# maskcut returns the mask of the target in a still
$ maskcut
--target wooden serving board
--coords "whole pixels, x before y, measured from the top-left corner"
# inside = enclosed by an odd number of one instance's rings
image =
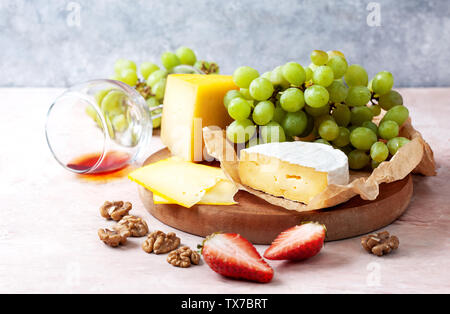
[[[327,241],[343,239],[365,234],[389,225],[404,213],[410,202],[413,191],[413,181],[410,174],[403,180],[381,185],[379,197],[374,201],[366,201],[357,196],[346,202],[335,207],[313,211],[303,212],[290,211],[271,204],[255,196],[244,191],[239,191],[235,198],[238,204],[231,206],[197,205],[191,208],[187,208],[173,204],[153,204],[153,193],[139,185],[139,195],[145,207],[155,218],[172,227],[192,234],[204,237],[217,231],[238,233],[255,244],[270,244],[279,233],[304,221],[317,221],[327,226]],[[163,149],[149,157],[144,164],[145,165],[170,157],[170,153],[167,149]]]

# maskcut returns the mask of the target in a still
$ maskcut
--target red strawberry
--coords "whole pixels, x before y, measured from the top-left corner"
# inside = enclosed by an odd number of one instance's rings
[[[270,260],[303,260],[314,256],[319,253],[323,245],[326,234],[326,230],[325,226],[314,222],[308,222],[291,228],[283,232],[274,240],[269,248],[264,252],[264,257]]]
[[[272,280],[274,273],[273,269],[265,262],[252,244],[247,240],[238,234],[230,233],[219,233],[208,236],[203,243],[202,250],[202,255],[205,261],[209,266],[213,270],[221,275],[238,279],[244,279],[253,281],[266,283]]]

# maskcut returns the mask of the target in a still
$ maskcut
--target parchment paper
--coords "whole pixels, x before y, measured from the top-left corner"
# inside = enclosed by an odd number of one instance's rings
[[[379,194],[379,185],[382,183],[388,183],[403,179],[412,172],[428,176],[436,175],[436,167],[432,151],[430,147],[423,139],[420,133],[414,129],[409,118],[409,120],[402,126],[400,135],[410,139],[411,142],[402,147],[391,160],[380,164],[376,169],[371,172],[358,172],[350,171],[350,183],[347,185],[330,185],[321,193],[311,200],[308,205],[302,203],[271,195],[251,188],[242,184],[239,176],[238,167],[239,161],[233,145],[226,140],[225,131],[213,129],[207,127],[203,129],[204,139],[208,154],[220,161],[221,166],[228,178],[234,182],[240,190],[243,190],[263,199],[270,203],[287,209],[301,212],[330,207],[344,202],[359,194],[363,200],[375,200]]]

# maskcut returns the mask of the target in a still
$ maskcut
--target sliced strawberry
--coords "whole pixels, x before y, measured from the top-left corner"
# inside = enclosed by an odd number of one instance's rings
[[[239,279],[244,279],[264,283],[272,281],[274,273],[273,269],[265,262],[252,244],[247,240],[238,234],[230,233],[218,233],[207,237],[202,246],[202,256],[211,269],[224,276]]]
[[[270,260],[303,260],[312,257],[319,253],[323,245],[326,234],[326,230],[325,226],[314,222],[309,222],[291,228],[283,232],[276,238],[268,249],[264,252],[264,257]]]

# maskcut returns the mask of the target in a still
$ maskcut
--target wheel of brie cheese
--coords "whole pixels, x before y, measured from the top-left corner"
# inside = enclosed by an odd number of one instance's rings
[[[273,143],[258,145],[240,151],[239,172],[242,183],[254,189],[268,193],[272,195],[307,204],[317,195],[326,189],[329,184],[346,185],[349,181],[348,157],[341,151],[325,144],[297,141],[293,142]]]

